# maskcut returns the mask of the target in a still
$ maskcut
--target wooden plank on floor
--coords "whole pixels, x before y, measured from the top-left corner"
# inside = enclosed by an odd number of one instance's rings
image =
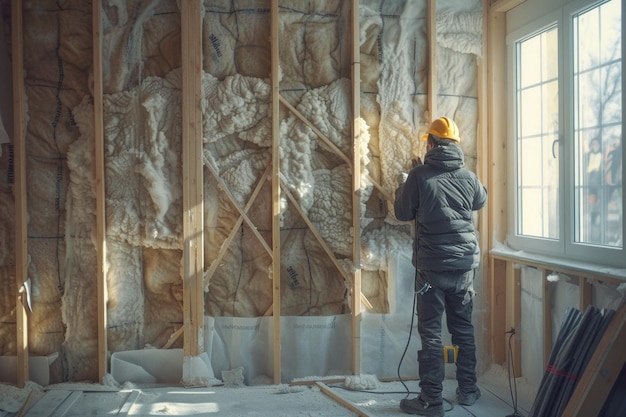
[[[134,390],[130,392],[121,408],[120,409],[117,415],[118,416],[122,417],[127,416],[130,410],[130,409],[136,401],[139,396],[140,392],[141,391]]]
[[[73,391],[57,408],[54,412],[54,417],[62,417],[66,415],[66,414],[72,407],[83,395],[83,391]]]
[[[397,416],[406,415],[399,409],[401,400],[405,398],[413,398],[417,396],[418,385],[415,381],[407,384],[410,394],[405,392],[406,388],[398,381],[382,383],[374,389],[368,390],[352,389],[346,386],[336,386],[325,379],[323,382],[336,397],[341,399],[341,405],[349,404],[355,406],[357,410],[350,408],[350,410],[360,415],[379,416]],[[479,380],[479,387],[482,393],[481,398],[472,406],[462,406],[457,403],[456,396],[457,381],[453,379],[444,379],[443,384],[443,390],[442,395],[445,400],[443,406],[446,417],[504,417],[512,414],[513,409],[510,403],[511,399],[508,385],[504,380],[492,381],[498,384],[494,387]],[[524,412],[522,408],[517,409]],[[409,382],[403,379],[405,383]]]
[[[82,395],[82,391],[56,390],[51,390],[28,410],[26,414],[27,417],[41,417],[58,416],[57,411],[64,402],[64,401],[77,392]],[[73,400],[75,402],[77,398]]]
[[[29,402],[32,396],[33,392],[34,391],[30,391],[24,402],[20,408],[18,412],[17,417],[22,417],[24,416],[29,404]]]
[[[321,382],[316,382],[316,384],[320,389],[323,393],[332,399],[351,411],[355,412],[360,417],[371,417],[367,412],[360,408],[347,401],[332,391],[325,383]]]

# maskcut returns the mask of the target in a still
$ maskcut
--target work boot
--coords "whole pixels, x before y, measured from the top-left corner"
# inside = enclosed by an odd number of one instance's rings
[[[400,409],[404,412],[408,414],[418,415],[425,416],[430,416],[443,417],[444,413],[443,404],[441,400],[435,403],[430,403],[420,398],[422,397],[417,397],[412,399],[402,399],[400,403]]]
[[[463,391],[458,387],[456,391],[458,404],[462,405],[471,406],[480,398],[481,392],[477,386],[474,391],[468,392]]]

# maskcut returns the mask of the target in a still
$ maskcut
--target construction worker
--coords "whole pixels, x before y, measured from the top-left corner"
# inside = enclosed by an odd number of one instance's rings
[[[459,145],[460,139],[458,126],[450,118],[442,117],[433,121],[422,140],[427,140],[427,151],[423,163],[412,168],[408,174],[400,174],[395,197],[394,211],[397,219],[403,221],[415,221],[415,236],[412,261],[416,269],[415,286],[417,302],[418,329],[421,339],[422,347],[418,354],[420,395],[412,399],[404,398],[400,404],[400,409],[406,413],[427,416],[444,416],[442,393],[442,383],[444,379],[444,360],[442,340],[442,316],[445,311],[453,345],[458,346],[457,369],[457,400],[459,404],[472,405],[480,396],[480,391],[476,384],[476,359],[474,333],[472,321],[474,271],[478,267],[480,258],[479,247],[471,213],[483,207],[487,200],[487,192],[474,173],[464,168],[464,154]]]

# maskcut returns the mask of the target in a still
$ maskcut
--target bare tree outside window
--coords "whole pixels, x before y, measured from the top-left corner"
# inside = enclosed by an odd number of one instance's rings
[[[576,241],[582,243],[623,248],[622,223],[623,219],[621,174],[622,154],[622,90],[621,39],[621,1],[612,0],[574,16],[573,21],[575,36],[574,88],[575,100],[574,130],[577,159],[575,188],[576,192]]]

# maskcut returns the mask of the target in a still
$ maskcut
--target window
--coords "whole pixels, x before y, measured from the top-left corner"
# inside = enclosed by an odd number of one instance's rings
[[[513,248],[616,266],[626,266],[624,247],[622,160],[622,59],[621,0],[595,1],[572,1],[564,8],[542,16],[508,37],[511,110],[509,129],[512,146],[510,178],[512,183],[510,200],[516,214],[510,218],[508,242]]]
[[[558,74],[558,28],[553,26],[516,43],[517,69],[516,98],[517,118],[516,129],[517,173],[517,199],[518,203],[517,218],[517,234],[552,239],[559,239],[559,166],[555,148],[559,141]]]

